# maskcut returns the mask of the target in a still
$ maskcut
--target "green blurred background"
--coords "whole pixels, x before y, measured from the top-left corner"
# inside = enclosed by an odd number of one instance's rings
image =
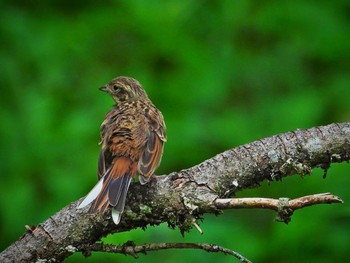
[[[1,1],[0,6],[0,85],[1,89],[0,170],[1,181],[0,188],[0,251],[13,242],[24,232],[24,225],[38,224],[71,202],[85,195],[96,181],[96,166],[99,149],[99,126],[113,102],[109,97],[98,91],[99,87],[119,75],[133,76],[142,83],[152,100],[163,113],[167,124],[168,139],[162,163],[156,174],[164,174],[190,167],[227,149],[262,138],[291,130],[350,120],[350,5],[349,1],[205,1],[32,1],[18,1]],[[312,175],[303,178],[296,176],[268,184],[263,184],[260,189],[241,192],[238,196],[291,197],[329,191],[342,197],[346,203],[339,205],[311,207],[296,212],[289,225],[274,222],[274,212],[257,210],[226,211],[220,216],[207,215],[202,223],[203,235],[194,230],[182,237],[178,230],[169,230],[166,225],[109,236],[103,240],[119,244],[131,239],[138,244],[153,242],[203,242],[216,243],[241,253],[255,262],[343,262],[348,260],[350,248],[350,219],[349,164],[333,164],[326,179],[322,179],[322,170],[315,170]],[[169,250],[141,255],[141,262],[234,262],[230,256],[190,250]],[[80,253],[71,257],[65,262],[136,262],[132,257],[95,253],[86,261]]]

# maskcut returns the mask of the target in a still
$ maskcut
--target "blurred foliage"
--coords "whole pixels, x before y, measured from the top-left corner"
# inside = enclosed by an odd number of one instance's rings
[[[99,124],[114,102],[108,97],[96,89],[118,75],[132,76],[140,81],[157,107],[163,112],[167,125],[168,141],[158,175],[190,167],[227,149],[262,138],[291,130],[350,120],[350,5],[348,1],[193,1],[81,1],[1,1],[0,6],[0,55],[1,119],[0,138],[1,210],[0,214],[1,250],[17,239],[24,231],[24,225],[38,224],[69,203],[85,195],[96,181],[96,162],[99,149]],[[226,212],[218,217],[207,215],[201,225],[205,235],[200,235],[194,230],[182,238],[179,232],[168,229],[165,225],[106,237],[105,241],[117,243],[133,240],[139,244],[150,242],[211,242],[236,250],[255,262],[347,262],[350,242],[349,164],[332,165],[326,179],[322,180],[322,171],[315,171],[312,176],[287,178],[282,181],[263,185],[259,189],[242,192],[238,196],[291,197],[329,191],[342,197],[346,204],[312,207],[296,212],[289,225],[273,222],[274,213],[267,211],[238,210]],[[199,251],[171,250],[140,255],[142,262],[206,262],[232,262],[232,257]],[[72,255],[66,262],[101,262],[112,261],[135,262],[131,257],[95,253],[85,261],[81,254]]]

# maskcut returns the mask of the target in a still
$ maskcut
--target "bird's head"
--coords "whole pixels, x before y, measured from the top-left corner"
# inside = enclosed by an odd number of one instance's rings
[[[117,77],[107,84],[101,87],[100,86],[100,90],[105,92],[111,95],[116,102],[121,102],[136,98],[148,98],[147,94],[146,93],[139,82],[136,80],[132,78],[128,77]]]

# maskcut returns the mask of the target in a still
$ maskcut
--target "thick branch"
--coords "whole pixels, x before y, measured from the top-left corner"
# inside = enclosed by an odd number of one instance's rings
[[[111,232],[125,231],[139,227],[167,222],[172,227],[178,226],[184,232],[192,227],[193,219],[200,217],[204,213],[217,212],[217,208],[213,207],[213,203],[216,199],[228,196],[244,189],[258,187],[261,182],[265,180],[271,181],[295,174],[310,174],[313,168],[320,167],[327,171],[331,163],[348,161],[350,157],[350,122],[285,133],[260,140],[226,151],[192,168],[172,173],[167,176],[160,176],[143,187],[138,184],[131,185],[127,200],[126,210],[119,225],[115,226],[110,219],[110,210],[103,214],[87,214],[85,210],[76,211],[77,201],[67,206],[34,229],[28,231],[17,241],[0,254],[0,262],[7,262],[18,261],[29,262],[41,259],[61,261],[73,253],[67,248],[96,242]]]

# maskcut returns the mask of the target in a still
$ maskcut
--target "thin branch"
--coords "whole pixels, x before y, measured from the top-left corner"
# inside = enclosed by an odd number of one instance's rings
[[[219,209],[228,209],[251,208],[258,208],[271,209],[278,212],[277,220],[282,221],[286,223],[290,222],[290,218],[294,211],[308,206],[316,205],[321,204],[342,203],[343,201],[340,197],[333,195],[329,193],[323,193],[319,194],[310,195],[290,200],[291,199],[285,198],[274,199],[272,198],[242,198],[222,199],[218,199],[214,201],[214,206]]]
[[[343,203],[343,201],[340,197],[333,195],[330,193],[324,193],[320,194],[310,195],[295,199],[289,201],[289,205],[295,210],[305,207],[310,206],[317,204],[324,204],[339,203]]]
[[[154,251],[168,249],[200,249],[209,252],[216,252],[231,255],[235,257],[242,262],[249,263],[252,262],[240,254],[232,250],[219,246],[215,244],[203,243],[154,243],[146,244],[139,246],[130,241],[120,246],[98,243],[87,245],[83,245],[76,249],[70,248],[76,251],[82,251],[85,256],[89,256],[91,251],[113,253],[117,253],[134,256],[134,258],[138,258],[137,254],[141,253],[145,254],[149,251]]]

